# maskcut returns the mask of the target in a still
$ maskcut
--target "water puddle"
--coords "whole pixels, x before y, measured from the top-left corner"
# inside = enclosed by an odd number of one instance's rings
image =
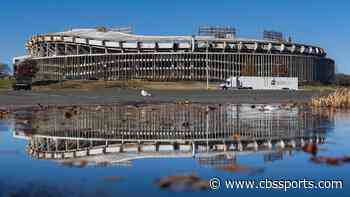
[[[94,188],[99,191],[101,187],[109,194],[137,194],[146,192],[158,195],[171,191],[181,192],[208,191],[210,178],[220,176],[224,178],[235,178],[281,177],[298,178],[308,176],[312,179],[320,178],[319,170],[327,173],[329,179],[348,169],[349,157],[349,145],[343,145],[342,140],[350,134],[342,132],[344,121],[337,121],[340,113],[329,110],[314,109],[289,105],[241,105],[223,104],[211,105],[183,102],[177,103],[149,104],[136,103],[124,105],[41,106],[20,108],[2,113],[0,124],[0,158],[7,161],[1,164],[1,173],[8,176],[15,172],[15,166],[22,167],[23,174],[10,178],[15,182],[22,183],[24,188],[31,182],[43,179],[53,184],[64,180],[62,187],[69,187],[70,183],[88,186],[84,191]],[[140,190],[130,190],[123,188],[124,184],[140,185]],[[55,178],[46,177],[42,170],[52,173]],[[337,171],[332,171],[332,166],[338,166]],[[349,175],[343,175],[344,179],[349,180]],[[223,193],[230,194],[230,190],[224,190]],[[115,183],[115,187],[107,186]],[[340,124],[339,131],[335,129]],[[71,173],[67,177],[64,173]],[[28,177],[22,180],[22,176]]]

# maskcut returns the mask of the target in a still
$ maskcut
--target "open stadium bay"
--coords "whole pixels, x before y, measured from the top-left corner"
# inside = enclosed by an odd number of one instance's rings
[[[247,196],[265,195],[274,196],[293,196],[301,194],[307,190],[310,195],[325,196],[332,194],[347,196],[350,190],[349,157],[350,145],[347,140],[349,136],[349,112],[320,109],[312,109],[307,107],[290,105],[244,105],[222,104],[201,104],[185,102],[173,103],[151,104],[136,103],[125,105],[45,106],[26,107],[6,110],[2,108],[0,124],[0,196],[177,196],[181,195],[204,196],[243,194]],[[311,180],[315,181],[326,180],[341,180],[344,188],[322,189],[308,189],[304,188],[290,189],[286,193],[281,189],[226,189],[223,181],[227,179],[238,180]],[[210,189],[208,181],[216,176],[222,181],[220,189],[214,190]]]

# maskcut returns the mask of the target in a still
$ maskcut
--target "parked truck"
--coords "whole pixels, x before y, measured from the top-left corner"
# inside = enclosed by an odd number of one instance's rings
[[[298,78],[292,77],[252,77],[244,76],[240,77],[234,76],[236,77],[231,77],[226,80],[225,83],[220,84],[220,88],[223,89],[267,89],[274,90],[283,89],[294,90],[298,90]]]

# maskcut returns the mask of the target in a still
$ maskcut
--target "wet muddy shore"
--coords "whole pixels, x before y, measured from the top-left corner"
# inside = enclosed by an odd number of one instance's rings
[[[159,90],[149,91],[153,95],[149,97],[142,97],[139,90],[114,88],[92,91],[87,91],[69,90],[53,92],[55,91],[40,92],[30,91],[0,91],[0,107],[27,106],[40,104],[47,105],[62,105],[97,104],[106,104],[136,102],[150,102],[154,103],[161,102],[174,102],[182,100],[188,100],[192,102],[205,103],[221,103],[244,104],[262,104],[275,103],[298,102],[308,102],[312,97],[330,94],[330,91],[294,91],[280,90],[282,91],[256,90],[222,91],[216,90],[207,91],[201,90],[190,91],[180,90],[173,90],[169,91],[163,90]]]

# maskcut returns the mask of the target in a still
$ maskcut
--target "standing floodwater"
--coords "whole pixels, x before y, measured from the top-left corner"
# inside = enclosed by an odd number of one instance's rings
[[[218,105],[194,104],[183,102],[175,104],[142,104],[95,106],[39,107],[16,110],[5,117],[0,123],[0,155],[1,161],[0,196],[131,196],[138,196],[144,194],[156,196],[167,195],[176,195],[183,192],[191,192],[185,195],[201,196],[221,194],[232,195],[239,193],[246,195],[254,195],[253,191],[271,195],[295,195],[307,190],[315,194],[323,194],[338,193],[342,195],[350,191],[346,186],[350,178],[348,172],[349,146],[345,139],[350,135],[346,130],[348,113],[313,109],[284,105],[240,105],[222,104]],[[314,189],[294,188],[291,193],[284,193],[283,188],[267,189],[226,189],[224,183],[226,179],[239,180],[300,180],[304,179],[316,181],[325,180],[343,180],[343,188]],[[222,182],[221,188],[214,191],[210,189],[208,181],[217,176]]]

